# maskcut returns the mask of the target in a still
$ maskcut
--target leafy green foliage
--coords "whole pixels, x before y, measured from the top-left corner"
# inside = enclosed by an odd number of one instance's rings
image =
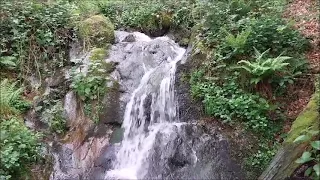
[[[17,65],[16,62],[16,58],[11,56],[3,56],[5,57],[0,57],[0,68],[14,69]]]
[[[270,91],[284,91],[287,83],[294,83],[295,78],[299,76],[304,72],[305,66],[302,62],[304,62],[297,53],[303,54],[308,44],[307,40],[300,35],[297,30],[294,30],[291,25],[282,20],[281,15],[281,11],[285,2],[281,0],[268,1],[254,0],[229,0],[225,1],[214,0],[210,1],[197,1],[195,6],[196,14],[194,17],[198,16],[202,17],[197,29],[199,33],[197,37],[200,42],[197,46],[205,46],[204,53],[208,55],[202,66],[194,71],[190,80],[192,97],[202,100],[206,114],[215,117],[231,124],[237,121],[243,123],[250,130],[254,132],[263,141],[248,159],[248,165],[260,174],[270,161],[275,153],[276,148],[269,146],[274,140],[274,133],[279,131],[281,123],[282,116],[277,107],[255,93],[260,86],[249,86],[263,81],[262,87],[271,88]],[[255,47],[263,52],[253,51]],[[270,83],[265,86],[263,83]]]
[[[252,30],[248,38],[247,47],[250,48],[255,47],[261,51],[265,51],[269,48],[271,53],[277,55],[284,52],[287,55],[304,52],[308,46],[308,42],[305,38],[300,35],[298,31],[293,29],[293,27],[285,22],[281,18],[277,17],[263,16],[263,17],[251,20],[249,25],[251,26]]]
[[[23,0],[19,1],[14,0],[12,1],[0,1],[1,11],[0,36],[1,36],[0,45],[1,53],[0,51],[1,66],[8,66],[12,67],[17,66],[23,76],[33,74],[38,75],[39,79],[42,77],[41,73],[50,73],[49,69],[62,66],[66,61],[68,49],[68,45],[71,35],[70,27],[68,27],[70,15],[69,12],[70,6],[62,1],[55,2],[48,4],[32,1]]]
[[[247,127],[256,132],[266,132],[271,128],[271,124],[268,120],[266,115],[269,110],[271,110],[270,106],[266,100],[256,95],[250,94],[240,89],[236,82],[236,77],[230,77],[226,78],[224,82],[221,86],[217,84],[208,82],[202,82],[198,79],[201,73],[197,72],[192,77],[191,81],[195,81],[198,83],[191,82],[191,88],[193,96],[203,99],[206,114],[212,115],[221,119],[225,122],[231,122],[234,120],[239,119],[243,121]]]
[[[73,88],[77,94],[81,97],[82,100],[95,100],[99,99],[107,92],[106,83],[108,81],[107,77],[103,74],[107,71],[106,70],[103,65],[103,64],[108,65],[103,62],[95,61],[91,61],[87,73],[82,73],[84,72],[77,73],[75,72],[72,77],[72,81],[71,88]]]
[[[0,179],[16,179],[24,173],[29,165],[37,160],[38,154],[40,149],[40,144],[38,143],[39,135],[34,133],[25,127],[23,123],[19,119],[15,118],[10,118],[12,119],[6,120],[1,119],[0,124],[1,133],[0,140],[1,157],[0,170]]]
[[[147,33],[164,29],[175,28],[180,28],[191,29],[195,22],[193,15],[193,9],[194,5],[191,1],[185,0],[177,2],[172,0],[166,1],[159,1],[153,2],[140,0],[134,1],[122,0],[124,1],[114,1],[102,2],[98,3],[102,13],[110,18],[117,28],[121,27],[137,29]]]
[[[242,64],[238,67],[246,70],[251,76],[252,74],[252,80],[251,78],[250,83],[255,84],[259,83],[261,81],[269,78],[275,75],[275,73],[283,71],[284,68],[289,65],[289,63],[285,63],[286,60],[291,59],[291,57],[283,56],[279,56],[275,58],[265,58],[264,55],[270,50],[264,51],[266,52],[260,53],[256,48],[255,50],[256,54],[256,58],[254,62],[252,62],[244,60],[239,61],[238,64]]]
[[[268,165],[276,153],[278,144],[276,143],[272,146],[270,147],[267,142],[261,142],[257,144],[259,148],[257,152],[256,152],[252,155],[246,160],[247,166],[249,166],[252,168],[257,169],[261,171],[265,169]]]
[[[318,137],[319,133],[319,131],[316,131],[307,129],[306,131],[305,129],[305,134],[299,136],[293,141],[296,143],[303,143],[308,142],[311,148],[311,150],[309,151],[304,151],[300,158],[299,158],[294,162],[301,164],[303,164],[313,162],[311,167],[308,168],[305,172],[305,176],[309,176],[313,178],[314,179],[319,179],[320,175],[320,153],[319,155],[320,147],[320,141],[318,140],[312,140],[313,137]]]
[[[232,34],[227,32],[228,34],[225,40],[226,41],[226,45],[231,47],[233,50],[234,51],[240,51],[242,54],[244,50],[244,46],[245,47],[249,34],[250,36],[251,30],[249,27],[247,30],[243,31],[236,36],[235,36]]]
[[[88,72],[74,72],[72,78],[71,88],[80,96],[84,103],[84,112],[86,116],[90,118],[96,123],[99,121],[99,114],[101,113],[102,107],[100,104],[103,98],[108,90],[107,86],[107,82],[109,81],[108,77],[108,73],[112,72],[113,67],[110,63],[106,63],[102,58],[105,56],[105,52],[101,49],[96,49],[95,53],[91,54],[90,61],[88,65]]]
[[[27,102],[21,99],[21,95],[23,88],[16,88],[16,83],[11,83],[7,80],[9,79],[5,79],[1,81],[0,86],[0,116],[8,117],[10,115],[16,115],[19,113],[23,112],[27,109],[29,108],[30,104]]]
[[[126,27],[131,27],[138,28],[142,30],[153,30],[157,29],[161,27],[161,23],[159,23],[156,21],[161,19],[158,19],[159,15],[162,8],[162,5],[158,3],[150,4],[145,2],[139,1],[141,2],[135,2],[125,3],[120,1],[118,2],[111,2],[107,4],[106,4],[102,7],[102,12],[107,15],[111,15],[111,19],[115,24],[118,28],[119,26]]]

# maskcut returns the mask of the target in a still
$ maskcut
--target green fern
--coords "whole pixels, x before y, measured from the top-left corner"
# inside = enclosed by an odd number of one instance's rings
[[[238,64],[242,64],[237,67],[243,69],[253,76],[250,82],[256,84],[263,80],[268,78],[275,74],[276,72],[283,71],[285,67],[289,65],[289,63],[285,63],[286,60],[291,59],[291,57],[278,55],[280,56],[273,58],[264,58],[264,54],[268,53],[269,49],[261,53],[255,48],[254,48],[256,56],[255,62],[252,62],[244,60],[239,61]]]
[[[19,113],[19,110],[15,108],[15,107],[14,103],[20,100],[20,95],[23,90],[22,88],[17,89],[16,87],[16,83],[12,83],[8,82],[8,79],[5,79],[1,81],[0,92],[0,116],[4,116],[5,117]]]
[[[227,35],[225,40],[227,45],[234,49],[235,50],[243,49],[244,48],[247,41],[248,37],[249,36],[251,32],[251,28],[249,28],[244,31],[243,31],[235,36],[232,34],[228,32],[226,33],[229,35]]]
[[[16,58],[12,56],[2,56],[4,57],[0,57],[0,68],[2,67],[6,68],[11,69],[15,68],[17,66],[16,62]]]

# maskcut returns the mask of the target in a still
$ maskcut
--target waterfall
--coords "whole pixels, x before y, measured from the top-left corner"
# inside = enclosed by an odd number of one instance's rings
[[[144,70],[144,74],[141,79],[138,86],[132,93],[129,101],[126,106],[122,127],[124,130],[124,136],[117,153],[115,162],[113,164],[113,169],[106,172],[105,179],[141,179],[146,175],[148,168],[148,163],[147,159],[154,145],[157,133],[166,134],[170,134],[171,131],[179,126],[179,118],[177,115],[177,104],[175,99],[174,86],[176,67],[177,62],[181,60],[186,50],[180,47],[170,39],[167,37],[160,37],[152,40],[138,34],[135,34],[137,41],[145,41],[141,54],[143,59],[141,61]],[[155,65],[149,63],[147,54],[144,50],[155,41],[164,41],[168,43],[173,53],[164,60]]]

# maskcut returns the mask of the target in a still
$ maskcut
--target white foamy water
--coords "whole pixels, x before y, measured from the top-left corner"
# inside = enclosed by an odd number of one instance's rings
[[[170,134],[175,128],[180,127],[180,124],[176,112],[177,105],[174,94],[174,86],[176,67],[177,62],[181,60],[185,52],[185,49],[181,48],[169,38],[165,37],[156,38],[155,40],[150,39],[149,37],[141,33],[135,33],[136,40],[151,43],[156,40],[167,41],[175,55],[173,57],[169,57],[165,62],[162,62],[156,66],[150,66],[143,64],[145,72],[138,87],[134,91],[131,96],[130,100],[127,104],[122,127],[124,128],[124,137],[114,163],[114,168],[106,173],[105,179],[140,179],[144,177],[147,172],[148,166],[147,159],[151,150],[154,145],[156,137],[158,133],[164,134]],[[146,105],[147,100],[151,98],[151,104]],[[150,114],[149,119],[145,114]]]

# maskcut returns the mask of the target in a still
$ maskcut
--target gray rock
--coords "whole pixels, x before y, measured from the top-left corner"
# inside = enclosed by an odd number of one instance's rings
[[[116,154],[119,148],[119,146],[114,144],[113,145],[107,146],[102,149],[102,153],[99,158],[95,161],[94,166],[90,171],[88,174],[89,174],[89,178],[86,179],[105,179],[105,172],[113,168],[113,163],[116,158]]]
[[[102,113],[99,115],[100,122],[108,124],[116,124],[121,125],[122,121],[122,116],[120,106],[120,95],[119,88],[114,84],[108,91],[105,96],[102,103],[103,107]]]
[[[187,122],[194,122],[198,121],[203,114],[202,112],[203,112],[202,106],[199,101],[194,101],[191,96],[190,91],[190,85],[188,82],[184,82],[182,76],[186,74],[191,74],[190,70],[192,69],[192,60],[189,55],[187,57],[177,64],[176,76],[175,83],[175,95],[179,105],[178,110],[180,121]],[[192,51],[189,48],[188,52]]]
[[[54,73],[52,76],[46,79],[47,86],[53,88],[51,87],[56,87],[62,84],[65,80],[65,74],[63,69],[60,69],[55,72]]]
[[[111,135],[110,139],[110,143],[112,144],[119,143],[122,141],[123,137],[124,129],[119,127],[115,129]]]
[[[77,118],[77,113],[79,109],[78,102],[77,104],[77,99],[75,93],[73,91],[69,91],[66,95],[64,101],[64,111],[66,112],[66,116],[68,121],[67,122],[69,123],[66,123],[70,126],[72,121],[75,121]]]
[[[127,35],[125,38],[124,38],[122,42],[135,42],[135,36],[132,34]]]
[[[149,158],[149,168],[148,173],[144,178],[175,179],[239,179],[243,179],[240,167],[230,159],[228,142],[217,135],[205,132],[205,128],[191,124],[181,125],[181,129],[177,128],[175,132],[171,134],[169,138],[165,138],[163,134],[157,134],[157,139],[156,144],[151,155]],[[165,147],[161,145],[166,144]]]

